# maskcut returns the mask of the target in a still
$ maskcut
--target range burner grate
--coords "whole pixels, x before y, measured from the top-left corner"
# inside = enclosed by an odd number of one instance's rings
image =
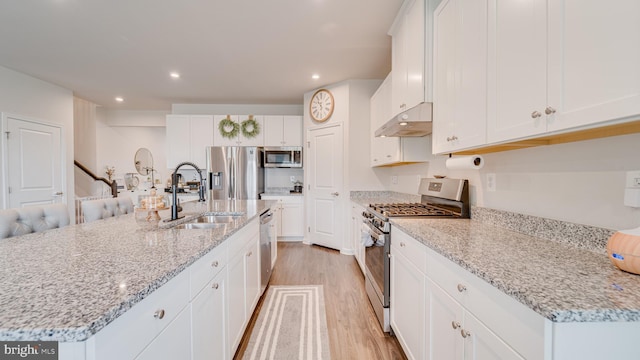
[[[427,204],[417,203],[389,203],[387,204],[370,204],[370,208],[376,212],[386,217],[408,217],[431,216],[439,216],[454,217],[458,215],[451,211]]]

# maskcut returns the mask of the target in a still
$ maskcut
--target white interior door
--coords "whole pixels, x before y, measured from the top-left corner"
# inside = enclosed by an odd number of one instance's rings
[[[6,120],[7,151],[5,160],[7,164],[7,204],[7,208],[15,208],[60,202],[64,202],[63,184],[61,128],[44,124],[21,119],[7,115]]]
[[[343,225],[342,206],[341,198],[345,196],[343,186],[343,133],[342,124],[311,130],[308,134],[308,157],[307,168],[309,172],[308,180],[309,228],[309,242],[338,250],[342,249]]]

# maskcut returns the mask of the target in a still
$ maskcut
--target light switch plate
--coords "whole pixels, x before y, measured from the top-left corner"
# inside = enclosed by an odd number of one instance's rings
[[[487,191],[490,192],[495,192],[496,190],[496,174],[494,173],[489,173],[485,175],[487,176],[486,177]]]
[[[640,171],[628,171],[626,174],[626,188],[636,188],[640,189]]]
[[[394,184],[398,184],[398,176],[394,175],[395,176],[391,176],[391,183]]]

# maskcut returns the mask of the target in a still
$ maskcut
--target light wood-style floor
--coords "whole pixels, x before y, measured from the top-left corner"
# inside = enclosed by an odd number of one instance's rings
[[[323,285],[331,354],[331,360],[385,359],[407,359],[395,337],[383,333],[366,294],[364,286],[364,277],[354,257],[342,255],[337,251],[314,245],[307,245],[295,242],[280,242],[278,246],[278,258],[269,285]],[[241,359],[246,349],[250,334],[262,304],[262,299],[247,329],[234,359]]]

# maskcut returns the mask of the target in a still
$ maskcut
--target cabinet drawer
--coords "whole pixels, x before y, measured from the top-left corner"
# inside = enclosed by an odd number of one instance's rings
[[[193,299],[209,281],[215,277],[227,264],[227,242],[223,242],[211,251],[195,262],[190,268],[191,274],[191,298]]]
[[[95,335],[95,360],[131,359],[140,353],[186,306],[189,301],[189,271],[182,272],[148,296]],[[154,313],[161,310],[165,312],[161,319],[155,317]]]
[[[426,247],[421,243],[400,230],[392,227],[391,232],[391,253],[400,253],[422,272],[424,272],[426,265]]]
[[[228,258],[233,258],[241,251],[245,248],[249,241],[255,238],[255,236],[259,236],[259,218],[257,218],[252,220],[252,221],[230,237],[230,238],[224,241],[228,243]]]
[[[456,264],[430,249],[427,249],[427,276],[453,298],[511,347],[525,358],[538,359],[544,358],[544,337],[545,319],[532,310]]]

